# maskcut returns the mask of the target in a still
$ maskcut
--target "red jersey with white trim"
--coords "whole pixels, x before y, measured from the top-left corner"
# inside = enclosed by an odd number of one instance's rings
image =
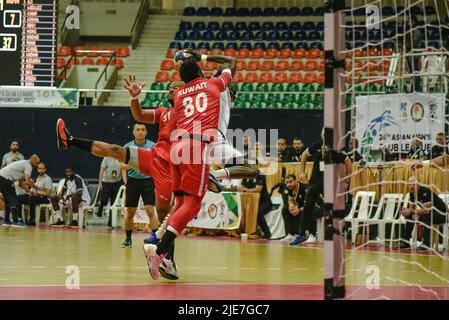
[[[174,100],[175,104],[174,113],[176,123],[176,127],[181,134],[201,134],[207,137],[215,136],[218,126],[220,111],[220,96],[221,92],[225,91],[232,78],[230,70],[225,69],[220,77],[207,79],[203,78],[199,78],[176,90],[174,94]]]
[[[168,162],[170,158],[170,146],[171,148],[170,136],[173,126],[171,119],[173,108],[158,108],[153,110],[154,112],[154,123],[159,124],[159,128],[158,139],[156,145],[152,148],[156,150],[158,155]]]

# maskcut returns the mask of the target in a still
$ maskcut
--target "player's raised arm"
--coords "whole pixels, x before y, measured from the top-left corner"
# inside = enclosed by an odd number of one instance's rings
[[[220,64],[224,64],[228,65],[232,76],[235,74],[236,66],[236,60],[234,57],[218,55],[203,55],[198,51],[190,49],[186,49],[185,51],[190,54],[198,61],[205,61],[212,62]]]
[[[153,110],[142,110],[139,101],[139,96],[145,86],[144,82],[140,87],[136,81],[136,77],[132,75],[129,75],[127,80],[125,77],[125,82],[124,87],[128,90],[131,97],[131,111],[134,119],[139,122],[146,123],[154,123],[155,119],[155,114]]]

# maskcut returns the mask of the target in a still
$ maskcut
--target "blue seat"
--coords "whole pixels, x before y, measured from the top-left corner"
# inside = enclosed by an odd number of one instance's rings
[[[288,24],[285,22],[277,22],[275,26],[275,29],[278,31],[283,31],[288,30]]]
[[[224,43],[222,42],[214,42],[212,46],[212,49],[219,49],[223,51],[225,50]]]
[[[274,23],[270,21],[267,21],[263,23],[261,29],[265,31],[270,31],[275,29],[274,24]]]
[[[182,31],[187,31],[192,29],[192,25],[191,22],[186,21],[182,21],[184,22],[181,22],[179,30]]]
[[[363,42],[356,42],[354,46],[356,48],[361,48],[366,44]]]
[[[293,31],[297,31],[302,30],[302,28],[301,23],[296,21],[297,22],[291,22],[289,26],[289,30]]]
[[[309,47],[309,49],[318,49],[323,50],[323,46],[321,42],[312,42]]]
[[[237,12],[237,10],[233,7],[228,7],[230,8],[226,8],[224,15],[225,16],[236,16]]]
[[[202,35],[201,39],[204,41],[213,41],[215,38],[215,36],[213,32],[211,31],[205,31]]]
[[[436,15],[436,13],[437,13],[435,8],[431,6],[427,6],[426,5],[425,10],[426,15]]]
[[[304,7],[301,11],[301,16],[312,16],[314,13],[314,9],[311,7]]]
[[[346,51],[347,50],[352,50],[353,49],[352,44],[351,42],[345,42]]]
[[[207,7],[199,7],[197,10],[197,11],[196,15],[199,16],[208,16],[209,14],[209,8]]]
[[[292,38],[296,41],[306,41],[307,38],[306,33],[307,32],[302,31],[298,31],[294,34],[294,38]]]
[[[349,38],[350,40],[355,39],[355,41],[362,41],[366,39],[366,32],[365,35],[364,33],[365,37],[364,39],[363,36],[362,32],[358,31],[355,31],[354,34],[354,38],[351,34]]]
[[[201,39],[201,32],[195,30],[191,32],[190,32],[188,36],[188,39],[192,41],[197,41]]]
[[[264,41],[267,39],[267,35],[266,32],[262,31],[258,31],[255,35],[254,40],[259,41]]]
[[[207,30],[212,31],[216,31],[220,30],[220,26],[218,22],[214,21],[213,22],[209,22],[207,25]]]
[[[305,42],[297,42],[295,48],[296,49],[301,49],[308,50],[309,48],[307,43]]]
[[[172,49],[180,49],[181,47],[181,43],[177,41],[174,41],[170,43],[169,48]]]
[[[232,48],[233,49],[238,50],[238,44],[235,42],[228,42],[227,46],[226,44],[226,49],[228,49]]]
[[[210,46],[209,42],[201,42],[199,43],[198,44],[197,49],[205,49],[210,50]]]
[[[405,7],[403,6],[398,6],[396,10],[396,13],[399,15],[401,15],[402,12],[402,16],[405,9]]]
[[[219,7],[212,7],[210,11],[210,15],[213,16],[217,17],[218,16],[222,16],[223,14],[223,9]]]
[[[235,24],[235,30],[238,31],[247,30],[248,27],[246,22],[240,21]]]
[[[288,16],[297,16],[301,15],[301,13],[300,8],[296,7],[290,7],[288,11]]]
[[[318,31],[324,31],[324,23],[325,22],[321,21],[317,23],[316,28]]]
[[[280,38],[280,33],[277,31],[272,31],[268,33],[268,40],[271,41],[278,41]]]
[[[317,31],[313,31],[309,32],[307,39],[309,41],[318,41],[320,38],[320,33]]]
[[[362,16],[366,15],[366,10],[363,6],[363,8],[360,8],[354,11],[354,16]]]
[[[236,41],[241,39],[241,36],[239,32],[237,31],[232,31],[228,33],[228,40],[232,41]]]
[[[215,36],[215,40],[222,41],[224,41],[228,39],[227,33],[224,31],[220,31],[218,32],[217,32]]]
[[[381,32],[377,30],[375,31],[371,30],[368,35],[368,40],[371,41],[380,41],[381,39]]]
[[[244,17],[249,16],[250,10],[249,12],[249,8],[239,8],[236,15],[240,17]]]
[[[251,31],[247,31],[243,33],[241,37],[241,40],[246,41],[252,41],[254,38],[254,36],[252,32]]]
[[[382,15],[385,16],[393,16],[395,13],[395,11],[393,7],[392,7],[386,6],[388,7],[383,7],[382,10]]]
[[[259,22],[255,21],[251,22],[250,22],[248,26],[248,30],[254,31],[256,30],[260,30],[261,28],[261,26]]]
[[[317,7],[314,11],[314,16],[323,16],[324,18],[325,11],[324,7]]]
[[[202,31],[206,29],[206,26],[204,22],[195,22],[193,25],[193,30]]]
[[[439,42],[429,42],[428,45],[428,47],[431,47],[436,49],[440,49],[441,47],[441,43]]]
[[[272,7],[266,7],[263,11],[262,17],[263,16],[274,16],[275,14],[275,9]]]
[[[287,16],[288,14],[288,9],[285,7],[278,7],[275,12],[275,16],[281,17],[283,16]]]
[[[421,6],[415,6],[411,7],[410,11],[413,16],[416,16],[423,15],[423,10]]]
[[[265,42],[256,42],[253,47],[253,49],[261,49],[265,51],[266,50],[266,46]]]
[[[269,44],[268,42],[267,49],[275,49],[280,50],[280,46],[278,42],[270,42]]]
[[[241,42],[239,48],[240,49],[245,49],[252,50],[252,44],[249,42]]]
[[[394,50],[395,48],[395,43],[393,42],[385,42],[384,44],[384,48],[390,49]]]
[[[187,37],[187,33],[184,31],[180,31],[178,32],[177,32],[175,36],[175,40],[182,41],[186,40]]]
[[[261,16],[263,12],[263,10],[259,7],[255,7],[251,9],[249,15],[255,17]]]
[[[194,42],[188,41],[189,42],[185,42],[183,46],[184,49],[190,48],[191,49],[196,50],[196,46]]]
[[[294,50],[294,46],[293,42],[284,42],[283,44],[282,42],[281,49],[282,49],[289,48],[287,49]]]
[[[227,21],[225,22],[223,22],[221,30],[222,29],[224,31],[229,31],[234,29],[234,25],[233,22]]]
[[[280,39],[283,41],[289,41],[293,39],[293,33],[290,31],[286,31],[282,32]]]
[[[312,31],[316,29],[315,23],[311,21],[306,21],[303,25],[303,30],[306,31]]]
[[[194,7],[185,7],[183,14],[185,16],[194,16],[196,13],[196,11]]]
[[[430,31],[429,40],[439,40],[441,37],[441,33],[439,31],[433,30],[434,31]]]

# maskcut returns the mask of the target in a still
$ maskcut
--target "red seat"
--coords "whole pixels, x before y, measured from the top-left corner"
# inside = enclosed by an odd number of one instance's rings
[[[304,49],[295,49],[295,50],[292,55],[292,58],[295,59],[302,59],[306,57],[307,55],[307,51]]]
[[[303,70],[304,66],[303,62],[300,60],[295,60],[293,61],[292,61],[289,67],[289,71],[299,71]]]
[[[246,62],[243,60],[237,60],[236,65],[236,70],[239,71],[246,70]]]
[[[304,78],[303,82],[306,84],[310,84],[317,83],[318,81],[318,77],[316,73],[307,73]]]
[[[113,56],[113,52],[115,52],[115,48],[108,46],[110,47],[106,47],[102,50],[107,51],[114,51],[112,52],[106,52],[101,54],[102,57],[109,57]]]
[[[368,52],[368,55],[371,57],[375,56],[379,56],[379,52],[377,48],[370,48]]]
[[[240,59],[244,59],[249,57],[250,53],[249,49],[243,48],[241,49],[239,49],[237,53],[236,58]]]
[[[273,82],[273,78],[271,73],[267,72],[265,72],[261,74],[259,80],[260,83],[266,83]]]
[[[206,62],[204,66],[204,70],[209,71],[217,69],[218,66],[217,63],[211,62]]]
[[[89,50],[93,51],[86,54],[88,55],[86,56],[91,57],[98,57],[100,55],[97,51],[101,50],[101,48],[100,47],[92,46]]]
[[[173,73],[171,77],[171,80],[172,82],[177,81],[181,81],[181,79],[179,74],[180,73],[176,71],[176,72]]]
[[[123,57],[121,58],[128,57],[130,54],[130,49],[127,47],[121,47],[117,49],[117,57]]]
[[[287,59],[291,57],[292,53],[290,49],[286,48],[282,49],[281,50],[279,53],[278,58],[281,59]]]
[[[200,48],[202,49],[198,49],[198,53],[199,52],[204,55],[208,55],[209,54],[209,50],[205,48]]]
[[[319,66],[318,70],[321,71],[325,71],[325,62],[326,61],[322,60],[319,65]]]
[[[260,62],[256,60],[254,60],[250,61],[247,65],[247,70],[250,71],[255,71],[260,70],[261,64],[260,66]]]
[[[272,59],[276,58],[278,54],[278,50],[273,48],[268,49],[265,53],[265,54],[264,58],[267,59]]]
[[[304,66],[303,70],[306,71],[314,71],[318,69],[318,64],[316,60],[308,60]]]
[[[347,63],[346,67],[346,71],[351,71],[355,68],[359,70],[363,67],[363,62],[360,60],[355,60],[355,65],[354,67],[353,62],[351,62]]]
[[[244,83],[251,83],[258,82],[258,77],[256,73],[254,72],[247,72],[243,80]]]
[[[65,67],[65,60],[61,58],[58,58],[57,61],[57,68],[60,69]]]
[[[96,65],[107,65],[108,63],[108,59],[102,58],[98,59],[97,58]]]
[[[385,60],[381,62],[378,66],[378,70],[381,71],[388,72],[390,68],[390,61]]]
[[[262,62],[260,70],[265,71],[269,71],[274,70],[275,66],[274,62],[271,60],[266,60]]]
[[[303,82],[303,79],[301,73],[297,72],[293,72],[292,74],[291,72],[288,81],[288,83],[299,83]]]
[[[76,56],[80,57],[81,56],[85,56],[86,54],[87,53],[76,52],[76,51],[82,50],[86,50],[85,47],[81,46],[78,46],[74,48],[74,50],[76,53]]]
[[[250,52],[250,56],[248,56],[252,59],[258,59],[263,58],[264,54],[264,53],[263,49],[259,48],[255,49],[254,49]]]
[[[68,69],[70,69],[75,63],[75,65],[79,65],[80,64],[80,60],[76,58],[75,59],[71,59],[69,63],[68,64]]]
[[[358,49],[353,53],[355,53],[355,57],[366,57],[366,51],[362,49]]]
[[[278,72],[277,74],[276,72],[273,82],[276,83],[281,83],[288,82],[288,77],[286,73],[282,72]]]
[[[389,56],[393,55],[393,49],[389,48],[384,48],[383,51],[383,56]]]
[[[320,73],[318,80],[319,85],[320,84],[324,84],[325,82],[325,75],[324,73]]]
[[[63,46],[59,48],[58,53],[59,56],[64,57],[70,56],[72,53],[72,51],[70,47],[68,46]]]
[[[378,67],[378,66],[375,62],[371,61],[366,61],[363,65],[362,71],[367,72],[377,71]]]
[[[222,55],[223,53],[221,49],[219,48],[215,48],[211,50],[210,49],[210,54],[213,55]]]
[[[81,62],[82,65],[94,65],[94,59],[90,58],[84,58]]]
[[[306,58],[309,59],[317,59],[321,57],[321,50],[316,48],[312,49],[309,49],[309,52],[308,50]]]
[[[354,79],[354,83],[357,84],[362,82],[362,80],[360,78],[362,77],[362,73],[360,72],[356,72],[353,78],[351,75],[346,78],[346,83],[347,83],[351,84],[353,81]]]
[[[173,48],[174,49],[168,49],[166,52],[165,58],[169,59],[173,59],[174,57],[174,56],[178,50]]]
[[[280,61],[278,61],[275,68],[276,71],[284,71],[288,70],[289,66],[289,65],[288,61],[282,60]]]
[[[235,49],[231,48],[227,49],[226,49],[224,53],[227,57],[228,56],[236,57],[237,53]]]
[[[171,70],[175,69],[175,64],[173,60],[163,60],[161,64],[161,65],[160,69],[163,70]]]
[[[161,71],[157,73],[156,78],[155,77],[156,82],[165,82],[169,81],[169,79],[170,77],[168,72],[165,72]]]
[[[236,72],[234,75],[234,76],[232,80],[232,82],[243,82],[243,76],[241,72]]]

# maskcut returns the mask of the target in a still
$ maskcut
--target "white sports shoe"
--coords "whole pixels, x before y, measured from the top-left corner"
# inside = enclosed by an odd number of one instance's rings
[[[316,243],[317,241],[317,239],[314,235],[310,234],[308,238],[305,242],[306,243]]]
[[[143,248],[151,276],[154,280],[158,279],[160,275],[159,271],[159,267],[162,261],[163,257],[163,255],[157,255],[156,252],[157,246],[152,244],[144,244]]]
[[[169,280],[178,280],[179,277],[178,277],[176,265],[174,262],[168,259],[164,258],[162,261],[161,265],[159,267],[159,271],[161,276]]]
[[[288,235],[281,239],[280,242],[285,243],[289,243],[294,239],[297,237],[294,235],[288,234]]]

